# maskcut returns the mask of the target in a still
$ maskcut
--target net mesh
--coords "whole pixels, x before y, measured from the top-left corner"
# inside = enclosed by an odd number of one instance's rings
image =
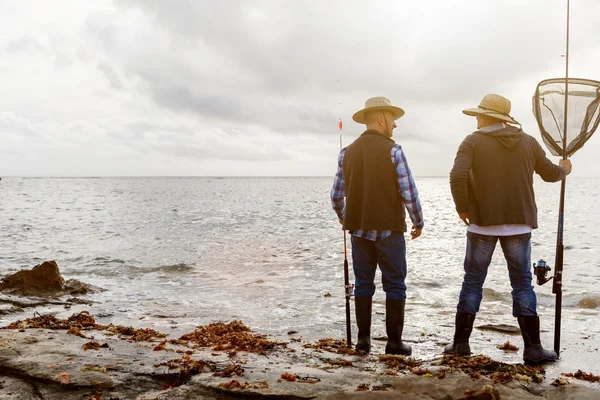
[[[573,154],[582,147],[595,131],[600,121],[600,82],[592,80],[568,78],[568,97],[566,142],[564,134],[565,78],[543,80],[539,83],[533,98],[533,113],[537,121],[544,142],[552,154],[556,156],[562,156],[564,151],[567,157]]]

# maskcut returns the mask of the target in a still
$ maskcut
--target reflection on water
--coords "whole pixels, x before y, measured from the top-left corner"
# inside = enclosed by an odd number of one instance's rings
[[[343,273],[343,235],[328,200],[331,178],[154,178],[36,179],[4,178],[0,185],[0,248],[0,274],[5,275],[47,260],[57,260],[63,275],[109,289],[89,297],[95,302],[92,310],[102,324],[110,322],[138,326],[154,326],[176,335],[185,332],[198,324],[240,318],[254,329],[280,336],[294,328],[307,339],[345,336]],[[441,344],[453,335],[453,317],[461,283],[466,231],[454,210],[447,178],[417,179],[426,222],[423,237],[407,243],[409,265],[406,338],[419,343],[414,350],[416,357],[430,358],[439,354]],[[600,186],[597,179],[573,179],[568,182],[566,201],[563,336],[562,367],[599,355],[600,326],[597,322],[600,275],[598,219]],[[511,313],[511,290],[501,250],[495,252],[486,283],[483,303],[476,324],[517,324]],[[559,186],[536,181],[540,228],[534,232],[532,260],[543,258],[553,267]],[[551,347],[554,325],[554,298],[549,284],[536,288],[545,344]],[[511,362],[519,361],[520,354],[505,354],[494,346],[508,339],[494,332],[474,330],[474,349]],[[373,336],[384,336],[384,295],[379,283],[373,308]],[[591,360],[587,368],[599,372]],[[1,317],[5,322],[21,316]],[[521,339],[511,337],[519,346]]]

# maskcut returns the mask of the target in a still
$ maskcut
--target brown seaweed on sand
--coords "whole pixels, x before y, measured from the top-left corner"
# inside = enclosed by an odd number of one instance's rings
[[[512,344],[508,341],[506,341],[503,345],[497,346],[498,349],[506,351],[518,351],[519,349],[518,347]]]
[[[226,368],[225,370],[216,372],[212,375],[214,376],[221,377],[231,377],[234,375],[243,376],[243,375],[245,371],[241,366],[234,364],[229,364]]]
[[[16,321],[0,329],[37,329],[68,330],[67,333],[86,338],[81,331],[84,330],[103,330],[129,337],[123,339],[135,341],[154,341],[158,338],[163,338],[167,335],[152,329],[146,328],[136,328],[110,324],[105,326],[95,323],[94,317],[84,310],[77,314],[73,314],[67,319],[59,319],[52,315],[42,315],[32,318],[28,318],[23,321]]]
[[[353,366],[353,365],[352,361],[343,359],[338,359],[324,358],[323,361],[329,364],[339,366]]]
[[[388,369],[392,371],[398,371],[416,368],[423,364],[419,361],[413,358],[400,355],[380,355],[379,360],[387,365]]]
[[[66,320],[59,319],[52,315],[39,315],[38,317],[28,318],[23,321],[16,321],[0,329],[52,329],[57,330],[64,329],[69,330],[72,328],[76,328],[79,330],[88,330],[93,329],[100,330],[104,329],[104,327],[95,323],[94,317],[90,315],[88,311],[81,311],[80,313],[74,314]]]
[[[241,383],[237,380],[231,380],[233,381],[221,383],[217,387],[220,389],[226,390],[241,389],[253,388],[254,389],[260,389],[269,388],[268,383],[264,380],[259,381],[255,382],[247,382]]]
[[[151,342],[155,341],[159,338],[163,338],[167,336],[166,335],[153,329],[147,328],[139,328],[127,327],[119,325],[115,326],[110,324],[105,327],[107,331],[129,337],[124,339],[138,342],[141,341],[147,341]]]
[[[197,359],[193,359],[190,354],[185,354],[184,356],[154,365],[157,368],[165,365],[170,370],[178,369],[179,373],[169,377],[168,382],[164,388],[168,388],[180,386],[188,381],[193,376],[205,372],[215,372],[217,368],[215,362],[207,360]]]
[[[506,383],[513,379],[520,379],[523,377],[528,377],[534,382],[539,383],[543,381],[544,368],[536,368],[522,364],[507,364],[493,360],[489,357],[483,355],[479,355],[471,357],[463,357],[451,355],[445,355],[440,362],[440,365],[444,365],[450,367],[461,370],[474,378],[478,378],[483,375],[488,376],[497,382]]]
[[[285,380],[291,382],[297,381],[296,380],[296,376],[292,374],[288,373],[283,373],[280,377],[280,379]]]
[[[195,347],[212,347],[216,351],[242,351],[263,354],[277,346],[281,346],[285,347],[286,343],[267,340],[265,335],[251,333],[248,327],[238,320],[235,320],[229,323],[214,323],[204,326],[198,326],[195,331],[185,334],[178,340],[171,341],[171,343],[178,344],[185,344]]]
[[[100,343],[93,340],[88,342],[87,342],[82,346],[83,350],[98,350],[101,348],[109,348],[109,346],[107,343],[101,344]]]
[[[580,380],[584,380],[590,382],[600,382],[600,376],[593,375],[592,373],[587,373],[580,370],[576,371],[578,372],[572,373],[563,373],[562,375],[566,376],[567,377],[572,377]]]
[[[342,340],[330,338],[324,338],[319,340],[313,344],[307,344],[303,345],[304,348],[308,348],[317,350],[326,351],[339,354],[354,355],[359,355],[364,353],[355,350],[347,346],[346,340]]]

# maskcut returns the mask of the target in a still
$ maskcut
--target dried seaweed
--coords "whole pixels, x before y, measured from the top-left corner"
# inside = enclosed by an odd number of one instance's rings
[[[283,373],[280,377],[280,379],[285,380],[291,382],[297,381],[296,380],[296,376],[292,374],[288,373]]]
[[[128,336],[127,340],[140,341],[154,341],[158,338],[163,338],[167,336],[160,332],[147,328],[136,328],[110,324],[106,326],[95,323],[94,317],[89,314],[89,312],[84,310],[77,314],[73,314],[67,320],[59,319],[52,315],[42,315],[32,318],[28,318],[23,321],[16,321],[0,329],[46,329],[59,330],[66,329],[68,334],[72,334],[86,338],[80,330],[105,330],[112,333]]]
[[[339,354],[354,355],[359,355],[364,353],[355,350],[347,346],[346,340],[342,340],[330,338],[319,339],[319,340],[313,344],[306,344],[302,346],[305,348],[309,348],[317,350],[326,351]]]
[[[563,373],[562,375],[575,378],[579,380],[584,380],[590,382],[600,382],[600,376],[593,375],[592,373],[587,373],[580,370],[576,371],[578,372],[572,373]]]
[[[382,362],[386,364],[389,370],[396,371],[411,369],[418,367],[423,363],[413,358],[400,355],[380,355],[378,359]]]
[[[243,375],[245,371],[241,366],[234,364],[229,364],[226,368],[225,370],[216,372],[212,375],[214,376],[221,377],[231,377],[234,375],[243,376]]]
[[[64,329],[69,330],[72,328],[82,329],[86,330],[93,329],[102,330],[104,327],[95,323],[94,317],[90,315],[88,311],[81,311],[80,313],[74,314],[66,320],[59,319],[52,315],[42,315],[32,318],[28,318],[23,321],[16,321],[0,329],[49,329],[60,330]]]
[[[417,375],[431,375],[432,377],[432,374],[430,370],[426,368],[418,368],[413,370],[412,369],[412,374]]]
[[[368,391],[370,385],[367,383],[362,383],[361,382],[355,390],[356,391]]]
[[[88,342],[87,342],[82,346],[83,350],[98,350],[101,348],[109,348],[109,345],[106,343],[100,344],[100,343],[93,340]]]
[[[212,361],[199,359],[193,359],[190,354],[185,354],[183,357],[167,361],[162,363],[154,364],[154,367],[166,366],[170,370],[179,369],[179,374],[170,377],[169,382],[165,387],[165,389],[180,386],[190,380],[192,376],[205,372],[216,372],[216,363]]]
[[[343,366],[353,366],[353,365],[352,361],[343,359],[338,359],[325,358],[323,361],[332,365]]]
[[[250,333],[250,329],[239,320],[235,320],[227,324],[222,322],[210,324],[206,326],[198,326],[196,330],[181,336],[179,340],[171,341],[171,343],[192,345],[195,347],[212,347],[216,351],[242,351],[263,354],[277,346],[286,346],[286,343],[267,340],[265,335]]]
[[[160,338],[165,338],[166,334],[157,331],[153,329],[147,328],[139,328],[127,327],[119,325],[115,326],[115,325],[110,324],[105,327],[107,331],[129,337],[124,339],[136,341],[136,342],[143,341],[153,342]]]
[[[508,341],[506,341],[503,345],[497,346],[498,349],[506,351],[518,351],[519,349],[518,347],[512,344]]]
[[[233,380],[231,381],[222,383],[216,386],[220,389],[226,390],[241,389],[253,388],[254,389],[261,389],[268,388],[269,386],[265,379],[263,380],[255,382],[247,382],[241,383],[237,380]]]
[[[482,376],[489,376],[495,381],[504,383],[516,378],[516,374],[531,378],[533,382],[539,383],[543,381],[544,368],[536,368],[522,364],[507,364],[493,360],[489,357],[482,355],[471,357],[463,357],[452,355],[445,355],[440,362],[440,365],[444,365],[462,370],[474,378],[478,378]]]

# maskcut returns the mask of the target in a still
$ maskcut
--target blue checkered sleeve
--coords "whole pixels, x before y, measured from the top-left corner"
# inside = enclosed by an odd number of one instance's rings
[[[333,186],[331,190],[330,195],[332,206],[337,215],[339,219],[343,219],[344,215],[345,194],[345,185],[343,171],[342,166],[345,153],[345,148],[340,151],[338,158],[338,166],[336,174],[334,180]]]
[[[424,226],[423,216],[417,188],[404,153],[400,145],[395,145],[392,149],[392,160],[396,168],[396,173],[399,191],[400,194],[404,200],[405,205],[415,229],[422,230]]]

